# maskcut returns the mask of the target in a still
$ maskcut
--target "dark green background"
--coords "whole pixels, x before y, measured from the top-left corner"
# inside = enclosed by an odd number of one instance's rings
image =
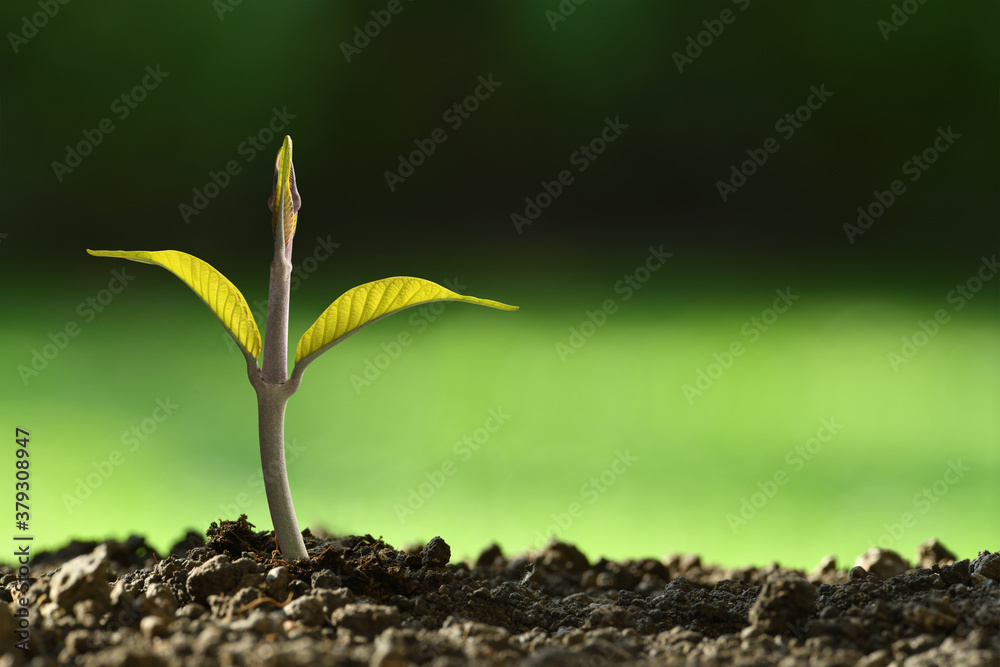
[[[812,433],[824,411],[806,415],[790,446],[781,425],[796,419],[795,407],[728,402],[693,418],[675,382],[660,400],[650,368],[675,367],[686,383],[786,286],[813,295],[806,320],[769,352],[784,364],[829,363],[820,371],[789,378],[761,356],[756,374],[732,380],[742,396],[851,394],[877,413],[965,424],[969,431],[933,434],[934,453],[914,445],[920,434],[886,425],[895,438],[856,432],[859,451],[880,451],[904,480],[911,455],[936,471],[954,451],[995,452],[998,418],[982,408],[996,398],[997,281],[989,282],[968,312],[936,339],[944,356],[927,375],[912,375],[907,390],[935,387],[920,401],[873,408],[887,397],[883,386],[847,366],[831,350],[868,324],[886,325],[876,349],[858,368],[886,368],[885,354],[945,302],[945,294],[997,251],[998,169],[997,4],[985,1],[926,2],[885,40],[878,25],[895,11],[892,2],[687,2],[587,0],[553,30],[546,12],[558,11],[558,0],[477,2],[401,0],[402,10],[348,63],[341,48],[386,2],[244,2],[220,14],[228,2],[68,2],[15,52],[9,40],[41,4],[8,0],[0,6],[2,29],[0,276],[4,298],[4,424],[57,423],[80,438],[51,451],[76,451],[84,472],[114,444],[72,423],[88,393],[103,400],[84,409],[97,420],[102,405],[139,404],[109,429],[115,434],[149,413],[154,396],[128,379],[141,372],[154,393],[159,372],[216,393],[230,390],[253,434],[252,397],[231,357],[217,371],[182,356],[201,344],[222,349],[209,315],[164,271],[133,265],[134,287],[60,356],[61,367],[25,384],[16,370],[106,284],[114,264],[86,256],[84,249],[182,249],[210,262],[237,283],[252,302],[266,295],[270,215],[265,206],[280,135],[248,163],[237,147],[268,124],[274,108],[287,110],[302,200],[295,251],[304,258],[327,236],[341,246],[295,294],[292,327],[307,326],[326,303],[354,284],[390,275],[459,278],[469,293],[522,305],[520,313],[464,312],[439,330],[476,345],[476,321],[494,331],[483,352],[505,376],[467,380],[504,388],[489,406],[536,392],[565,401],[562,411],[531,403],[547,419],[544,431],[526,429],[506,460],[512,475],[500,488],[485,475],[456,504],[480,530],[462,546],[469,553],[483,544],[502,505],[476,506],[477,493],[526,498],[559,476],[567,460],[604,462],[606,452],[544,442],[574,420],[601,419],[600,433],[615,433],[626,419],[665,437],[664,461],[692,444],[667,438],[681,412],[702,433],[724,433],[719,450],[703,444],[686,469],[694,478],[740,480],[742,461],[765,443],[780,454]],[[553,347],[660,244],[675,256],[620,317],[620,337],[605,336],[601,366],[582,349],[572,363],[591,364],[588,379],[533,371],[555,358]],[[712,560],[787,558],[805,565],[839,545],[846,557],[867,547],[862,536],[827,546],[784,530],[754,537],[756,548],[725,534],[728,503],[708,512],[723,528],[723,536],[700,539],[697,522],[676,534],[622,542],[654,554],[679,549],[704,552]],[[570,163],[570,154],[599,134],[608,117],[629,127],[533,224],[517,232],[510,217]],[[166,541],[196,518],[165,513],[156,527],[117,524],[110,504],[102,520],[76,523],[61,514],[60,488],[49,488],[52,545],[79,531],[91,536],[142,530]],[[342,519],[343,490],[331,481],[329,513],[314,507],[302,521],[405,540],[429,537],[435,523],[402,532]],[[728,494],[735,504],[776,466],[765,458],[740,487],[674,487],[670,512],[701,511],[709,495]],[[654,503],[670,484],[649,477],[627,523],[609,515],[606,523],[635,537],[662,519]],[[407,326],[402,320],[343,353],[358,355],[310,372],[345,380]],[[393,193],[383,173],[439,126],[449,138]],[[907,191],[852,245],[842,228],[895,179],[904,179]],[[781,148],[724,203],[715,184],[772,136]],[[188,225],[178,209],[234,158],[243,170]],[[355,462],[349,476],[362,479],[390,453],[365,454],[362,441],[332,451],[309,469],[334,472],[345,457]],[[116,128],[60,182],[51,166],[107,117]],[[961,136],[916,183],[901,172],[902,164],[931,145],[941,127]],[[996,453],[976,461],[986,478],[939,523],[979,502],[996,516]],[[448,385],[448,374],[471,359],[450,357],[451,344],[399,391]],[[860,501],[843,516],[868,516],[876,529],[909,507],[910,489],[930,480],[915,473],[897,505]],[[474,91],[481,75],[502,84],[454,131],[441,114]],[[833,94],[790,139],[775,130],[776,121],[806,102],[814,85]],[[725,10],[736,18],[680,73],[673,57]],[[111,109],[115,99],[141,82],[149,66],[170,74],[123,120]],[[626,354],[648,326],[678,327],[700,350],[651,334],[656,360]],[[316,396],[317,420],[347,411],[393,422],[387,406],[349,404],[342,407]],[[477,426],[489,400],[428,426],[461,433]],[[195,424],[161,445],[208,450]],[[223,478],[220,461],[184,460],[199,480]],[[366,492],[393,496],[421,479],[387,478]],[[816,489],[876,488],[880,482],[827,477]],[[420,474],[441,462],[453,437],[444,452],[410,453]],[[651,407],[614,403],[639,381]],[[552,454],[520,474],[516,454],[546,449]],[[499,539],[511,550],[527,547],[535,528]],[[535,325],[548,327],[535,348],[518,337]],[[236,456],[253,470],[252,434]],[[984,548],[966,526],[953,541]],[[542,519],[569,501],[558,500],[539,504]],[[590,534],[589,550],[620,554]],[[813,497],[835,527],[838,509]],[[817,519],[790,509],[784,524]],[[217,504],[204,484],[186,492]],[[912,544],[932,536],[930,526],[906,537]],[[801,344],[805,362],[779,356]],[[250,520],[270,525],[262,504]],[[171,504],[155,487],[157,512]],[[747,420],[764,430],[748,435]]]

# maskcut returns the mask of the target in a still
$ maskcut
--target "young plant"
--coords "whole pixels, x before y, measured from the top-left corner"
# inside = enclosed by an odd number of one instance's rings
[[[298,341],[292,375],[287,374],[288,321],[292,244],[301,203],[292,162],[292,140],[286,135],[276,160],[273,187],[268,204],[271,209],[275,256],[271,264],[268,305],[263,346],[258,328],[246,300],[234,284],[206,262],[180,251],[86,251],[94,256],[118,258],[161,266],[176,275],[206,303],[236,342],[246,359],[248,375],[257,397],[260,453],[267,500],[280,551],[286,560],[309,558],[298,525],[289,488],[284,453],[284,419],[287,400],[298,388],[306,367],[327,350],[372,323],[408,307],[439,301],[461,301],[504,310],[517,310],[516,306],[458,294],[430,281],[411,277],[392,277],[364,284],[347,291],[335,300]]]

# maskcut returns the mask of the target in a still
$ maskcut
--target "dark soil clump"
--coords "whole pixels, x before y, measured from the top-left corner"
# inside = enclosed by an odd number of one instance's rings
[[[592,562],[573,545],[554,542],[541,551],[508,558],[493,544],[472,563],[451,563],[451,549],[439,536],[421,547],[400,551],[371,536],[338,538],[304,531],[310,561],[284,562],[277,551],[272,533],[257,531],[243,518],[209,527],[207,542],[192,532],[163,559],[138,536],[123,542],[74,542],[59,551],[36,555],[24,593],[15,567],[0,566],[0,665],[382,665],[601,665],[605,664],[958,665],[1000,665],[1000,554],[982,551],[974,561],[960,559],[934,540],[919,547],[917,569],[892,552],[875,550],[862,555],[851,570],[838,569],[830,556],[813,573],[770,567],[727,569],[704,565],[695,557]],[[27,602],[28,651],[15,647],[24,607]]]

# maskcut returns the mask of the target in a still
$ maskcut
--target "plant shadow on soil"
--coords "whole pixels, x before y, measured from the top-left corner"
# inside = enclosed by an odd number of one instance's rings
[[[922,664],[1000,665],[1000,554],[983,550],[975,560],[960,560],[934,539],[920,546],[916,568],[894,552],[875,549],[859,557],[856,567],[843,571],[830,556],[812,573],[777,567],[725,569],[701,563],[697,556],[592,562],[573,545],[554,541],[542,550],[508,557],[492,544],[473,562],[450,564],[450,548],[442,538],[401,551],[369,535],[337,538],[320,531],[303,533],[310,560],[283,561],[270,531],[258,531],[244,517],[211,525],[205,538],[191,532],[162,559],[137,535],[124,542],[75,542],[54,552],[38,553],[31,562],[29,579],[19,579],[17,567],[1,566],[0,645],[11,658],[3,664],[22,665],[34,657],[46,664],[254,665],[375,664],[640,664],[757,663],[886,665],[915,659]],[[7,649],[11,636],[26,650]]]

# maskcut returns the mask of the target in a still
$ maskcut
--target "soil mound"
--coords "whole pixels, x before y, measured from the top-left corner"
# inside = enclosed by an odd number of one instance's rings
[[[475,562],[452,563],[449,545],[438,536],[423,546],[400,551],[370,535],[340,538],[304,531],[310,561],[283,562],[270,532],[259,532],[243,518],[209,527],[207,541],[192,532],[163,558],[136,536],[124,542],[74,542],[56,552],[36,554],[26,580],[16,567],[0,566],[0,665],[164,666],[213,665],[601,665],[605,664],[864,665],[1000,665],[1000,553],[981,552],[975,560],[960,559],[934,540],[920,546],[916,568],[894,552],[876,549],[861,555],[852,569],[839,569],[829,556],[811,573],[777,567],[726,569],[704,564],[695,556],[592,562],[573,545],[554,541],[541,551],[506,557],[495,544],[484,550]]]

